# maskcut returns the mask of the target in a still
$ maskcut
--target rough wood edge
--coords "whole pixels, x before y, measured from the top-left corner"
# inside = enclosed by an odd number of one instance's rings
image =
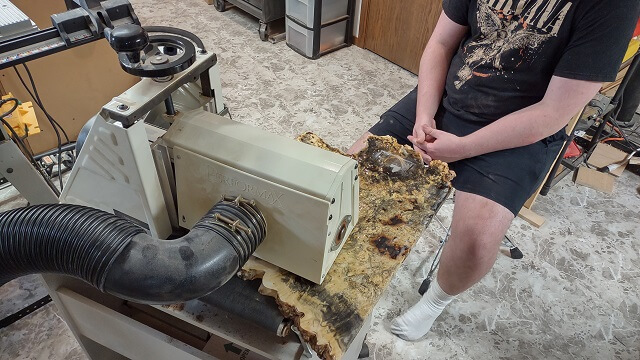
[[[540,228],[545,222],[545,218],[539,215],[530,209],[525,207],[523,207],[518,214],[518,216],[533,226],[537,228]]]

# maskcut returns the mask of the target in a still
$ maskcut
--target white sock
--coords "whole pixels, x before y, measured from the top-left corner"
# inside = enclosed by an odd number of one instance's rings
[[[393,320],[391,324],[391,332],[401,338],[407,341],[413,341],[422,337],[429,331],[437,317],[441,314],[446,305],[452,301],[455,297],[448,294],[443,291],[436,280],[434,280],[427,291],[419,301],[404,314]]]

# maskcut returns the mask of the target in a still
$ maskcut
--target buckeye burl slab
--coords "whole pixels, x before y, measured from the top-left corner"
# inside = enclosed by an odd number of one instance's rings
[[[369,137],[368,146],[354,157],[359,163],[360,195],[360,213],[359,220],[321,286],[317,285],[254,257],[243,268],[241,274],[245,280],[262,278],[261,293],[275,298],[282,314],[286,317],[292,319],[304,338],[322,359],[340,359],[359,331],[408,253],[450,190],[450,182],[454,175],[442,161],[432,161],[429,167],[423,166],[420,157],[410,147],[398,145],[392,137]],[[306,133],[297,139],[302,142],[331,151],[343,154],[312,133]]]

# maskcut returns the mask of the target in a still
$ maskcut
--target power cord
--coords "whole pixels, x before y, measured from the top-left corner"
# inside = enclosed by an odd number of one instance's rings
[[[616,141],[620,141],[620,145],[626,148],[630,151],[633,151],[639,147],[638,145],[631,141],[623,129],[619,125],[617,119],[620,112],[622,108],[622,104],[624,103],[624,92],[620,97],[618,104],[616,105],[615,114],[607,119],[605,116],[602,121],[609,121],[613,132],[609,133],[607,137],[611,137],[613,133],[617,132],[619,136],[622,136]]]
[[[15,65],[13,68],[24,88],[42,111],[56,134],[57,142],[57,150],[58,174],[60,189],[63,190],[63,183],[61,166],[62,150],[62,143],[60,131],[62,131],[68,144],[69,143],[69,139],[68,135],[64,129],[47,111],[40,97],[33,77],[27,65],[23,63],[22,65],[27,74],[34,92],[29,88]]]
[[[60,195],[60,191],[56,187],[38,164],[28,148],[23,141],[18,135],[13,128],[4,118],[14,112],[17,108],[19,104],[19,100],[15,98],[9,98],[0,100],[0,107],[9,102],[14,102],[14,104],[10,110],[0,115],[0,120],[4,125],[10,132],[13,139],[15,140],[19,147],[21,147],[25,155],[36,169],[42,176],[47,184],[50,186],[54,193],[58,196]]]
[[[30,70],[24,62],[22,65],[25,70],[27,74],[32,87],[34,91],[35,96],[38,102],[38,105],[46,115],[60,130],[63,134],[67,142],[70,142],[68,135],[64,129],[46,110],[40,97],[33,77]],[[29,93],[33,97],[28,87],[25,87]],[[24,87],[24,81],[23,84]]]

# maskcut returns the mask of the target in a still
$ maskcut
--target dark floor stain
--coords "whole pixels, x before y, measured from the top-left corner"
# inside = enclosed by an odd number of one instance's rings
[[[394,241],[383,235],[372,238],[371,242],[378,250],[381,254],[385,254],[389,255],[392,259],[396,259],[400,255],[405,255],[408,251],[408,246],[399,246],[392,243]]]
[[[200,323],[202,323],[204,319],[204,316],[200,314],[196,316],[196,321]]]

